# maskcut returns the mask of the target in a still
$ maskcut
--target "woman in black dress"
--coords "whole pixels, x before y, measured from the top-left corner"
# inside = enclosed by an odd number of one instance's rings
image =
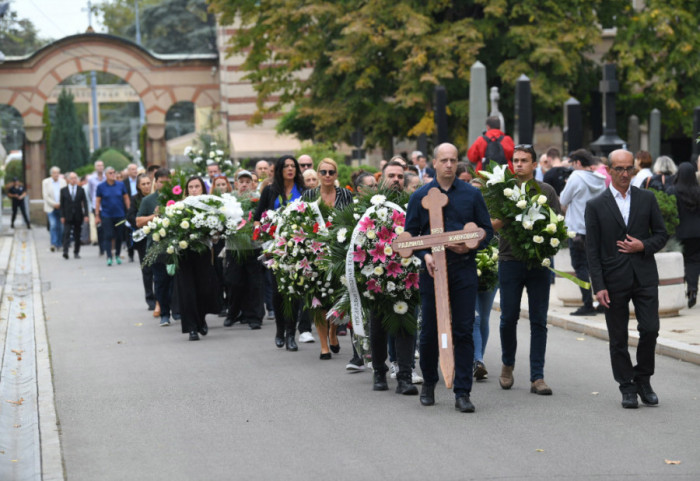
[[[289,203],[301,197],[304,190],[304,183],[300,167],[294,156],[286,155],[279,158],[275,165],[273,182],[263,189],[253,220],[258,224],[264,212],[268,210],[276,210],[284,207]],[[297,351],[298,347],[295,340],[296,322],[295,317],[299,310],[299,301],[292,303],[292,316],[285,316],[283,306],[283,299],[278,289],[276,282],[273,282],[273,305],[275,314],[276,328],[275,344],[279,348],[286,347],[290,351]]]
[[[138,242],[133,242],[133,248],[137,251],[141,267],[142,277],[145,293],[145,299],[148,306],[148,310],[153,311],[156,306],[156,300],[153,288],[153,275],[151,265],[147,266],[142,263],[146,253],[147,241],[145,238]],[[151,194],[151,189],[152,183],[150,177],[145,174],[139,174],[137,177],[137,194],[131,197],[130,207],[127,213],[126,218],[132,228],[136,229],[136,217],[143,198]]]
[[[218,313],[222,310],[219,294],[220,290],[211,250],[207,250],[200,253],[187,249],[180,256],[175,277],[176,292],[178,297],[181,317],[182,332],[189,335],[189,341],[196,341],[200,339],[199,334],[206,336],[209,330],[204,316],[209,313]],[[185,185],[184,197],[204,195],[207,191],[205,184],[201,177],[196,176],[188,179]]]

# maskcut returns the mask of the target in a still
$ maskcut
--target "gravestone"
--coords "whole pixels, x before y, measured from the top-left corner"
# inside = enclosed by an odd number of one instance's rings
[[[649,129],[649,152],[653,162],[660,156],[661,134],[661,114],[660,110],[655,108],[650,112]]]
[[[583,144],[583,135],[582,112],[580,101],[572,97],[565,102],[565,122],[564,137],[565,145],[563,151],[565,156],[573,151],[582,148]]]
[[[628,119],[628,149],[633,153],[638,152],[641,148],[641,135],[639,122],[639,118],[635,115],[631,115]]]
[[[529,79],[526,75],[522,74],[518,79],[516,83],[515,112],[515,121],[514,140],[515,144],[533,144],[533,119],[532,102],[531,83]]]
[[[447,114],[446,110],[447,106],[447,96],[445,87],[439,85],[435,87],[434,94],[434,113],[436,132],[435,145],[439,145],[448,141],[448,131]]]
[[[500,130],[506,133],[506,129],[503,115],[502,114],[499,109],[498,102],[500,98],[500,95],[498,87],[495,86],[491,87],[489,96],[491,104],[491,110],[488,116],[494,116],[499,118],[500,124]]]
[[[591,148],[596,154],[606,156],[614,150],[622,148],[626,143],[617,135],[616,120],[616,94],[619,90],[619,85],[616,79],[616,68],[615,64],[609,63],[604,65],[603,70],[603,80],[599,83],[600,91],[603,95],[603,134],[591,144]]]
[[[486,68],[481,62],[477,61],[472,65],[470,72],[471,78],[470,82],[469,101],[469,116],[468,145],[472,145],[484,132],[488,109],[487,102],[487,85]]]

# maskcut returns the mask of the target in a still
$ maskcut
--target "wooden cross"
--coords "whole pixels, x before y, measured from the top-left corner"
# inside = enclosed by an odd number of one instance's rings
[[[447,389],[452,388],[455,370],[451,323],[451,311],[449,295],[448,275],[445,246],[463,244],[470,249],[475,249],[486,235],[485,231],[472,222],[466,224],[462,230],[456,231],[444,232],[443,209],[449,202],[448,197],[434,186],[422,200],[421,204],[429,213],[431,235],[413,237],[407,232],[400,234],[392,243],[392,249],[402,257],[410,257],[414,251],[430,248],[435,262],[434,282],[440,366]],[[473,366],[467,366],[471,370]]]

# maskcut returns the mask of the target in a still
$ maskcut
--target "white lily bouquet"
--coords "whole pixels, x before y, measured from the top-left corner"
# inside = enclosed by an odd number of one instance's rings
[[[164,214],[156,217],[145,226],[133,233],[134,242],[150,236],[153,242],[147,253],[145,261],[148,265],[154,263],[157,257],[164,254],[170,258],[168,264],[177,264],[178,255],[183,251],[189,249],[197,252],[201,252],[211,248],[218,239],[235,235],[243,219],[243,211],[239,202],[234,195],[226,194],[220,196],[204,195],[188,197],[165,207]]]

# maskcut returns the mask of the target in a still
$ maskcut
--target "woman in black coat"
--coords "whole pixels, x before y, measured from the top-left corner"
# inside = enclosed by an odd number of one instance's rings
[[[680,165],[673,185],[668,192],[676,196],[679,218],[679,224],[676,231],[676,236],[683,246],[684,267],[687,286],[688,307],[691,308],[696,304],[698,288],[698,278],[700,274],[700,186],[697,179],[695,166],[687,162]]]
[[[142,277],[145,293],[145,299],[148,306],[148,310],[153,311],[156,307],[156,300],[153,288],[153,275],[151,266],[146,266],[143,262],[146,252],[147,242],[145,238],[138,242],[133,242],[133,248],[137,251],[141,267]],[[143,198],[151,194],[151,178],[144,174],[140,174],[137,178],[137,194],[131,197],[130,207],[126,215],[126,219],[133,228],[136,228],[136,217]]]
[[[279,158],[275,164],[274,177],[272,183],[263,189],[253,220],[258,224],[264,212],[283,208],[289,203],[301,197],[304,190],[304,183],[300,167],[294,156],[286,155]],[[292,303],[292,316],[285,316],[283,306],[283,299],[278,289],[276,281],[273,281],[273,305],[275,314],[276,328],[275,344],[279,348],[286,347],[290,351],[297,351],[298,347],[295,340],[296,322],[295,316],[299,311],[299,301]]]

